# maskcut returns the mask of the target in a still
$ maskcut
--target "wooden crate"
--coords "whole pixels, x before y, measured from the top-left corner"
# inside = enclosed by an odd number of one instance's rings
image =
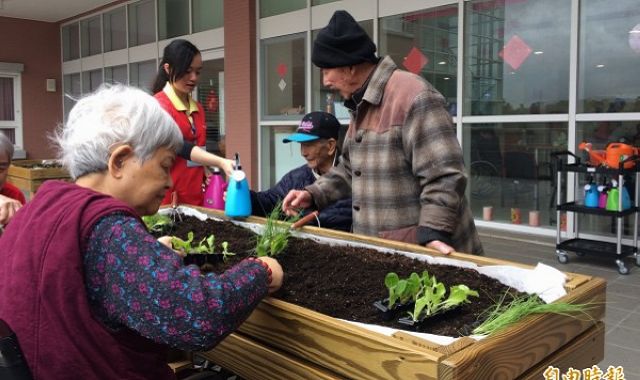
[[[26,192],[29,197],[33,195],[45,180],[54,179],[68,180],[70,177],[66,169],[60,167],[48,168],[30,168],[29,166],[42,163],[43,160],[15,160],[10,166],[8,172],[8,181],[23,191]]]
[[[464,337],[447,347],[400,332],[389,337],[274,298],[265,299],[238,331],[213,350],[203,354],[213,361],[249,379],[436,379],[441,380],[543,378],[542,373],[550,364],[563,370],[570,368],[586,368],[600,362],[604,356],[604,320],[606,283],[602,278],[569,273],[566,286],[567,294],[561,301],[592,304],[587,317],[575,318],[552,314],[533,315],[480,342]],[[369,243],[378,246],[419,253],[437,254],[427,248],[370,237],[304,226],[304,231],[316,235]],[[453,254],[451,257],[484,265],[507,265],[529,267],[521,264],[464,254]],[[262,223],[265,219],[250,217],[247,222]],[[211,215],[222,216],[220,212],[200,208]]]

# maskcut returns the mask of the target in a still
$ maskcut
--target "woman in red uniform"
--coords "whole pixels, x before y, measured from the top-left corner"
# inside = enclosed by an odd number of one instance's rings
[[[174,119],[184,138],[184,145],[171,171],[174,186],[168,190],[162,204],[171,204],[171,193],[177,192],[177,202],[196,205],[201,205],[203,200],[202,186],[204,179],[204,168],[198,164],[219,167],[230,176],[232,169],[233,161],[208,153],[200,147],[204,147],[206,142],[206,134],[205,115],[202,105],[189,96],[197,84],[203,64],[200,52],[193,44],[186,40],[176,39],[165,47],[162,60],[152,89],[155,97],[161,105]]]
[[[20,207],[25,204],[25,197],[19,189],[10,183],[6,182],[9,168],[15,148],[11,142],[4,134],[0,133],[0,226],[6,225]]]

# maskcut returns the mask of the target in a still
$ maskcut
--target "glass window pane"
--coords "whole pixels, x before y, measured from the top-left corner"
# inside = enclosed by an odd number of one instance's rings
[[[307,0],[260,0],[260,18],[263,18],[285,13],[297,10],[306,8],[307,4]]]
[[[91,71],[82,73],[82,86],[83,90],[82,93],[85,94],[95,91],[101,85],[103,81],[102,76],[102,69],[98,69]]]
[[[0,77],[0,121],[11,121],[15,120],[14,99],[14,85],[13,78]]]
[[[78,22],[62,27],[63,60],[64,61],[68,61],[77,59],[80,57],[79,34],[79,26]]]
[[[64,110],[64,119],[66,120],[70,110],[74,106],[81,94],[81,88],[80,73],[64,75],[63,80],[64,102],[63,100]]]
[[[312,0],[311,3],[312,7],[313,6],[330,3],[338,1],[339,0]]]
[[[101,43],[101,34],[100,15],[89,19],[82,20],[80,24],[81,30],[81,42],[82,56],[85,57],[94,55],[102,52]]]
[[[381,18],[379,25],[379,55],[390,55],[398,67],[422,76],[447,98],[449,111],[452,115],[456,114],[457,47],[458,29],[458,7],[455,5],[442,7],[416,12]]]
[[[159,39],[166,39],[189,34],[189,11],[188,2],[181,0],[158,0],[158,27]]]
[[[568,112],[569,52],[570,36],[570,0],[538,0],[498,1],[474,0],[465,3],[465,79],[465,114],[480,115],[543,114]]]
[[[313,65],[312,66],[312,111],[321,110],[332,113],[339,119],[348,119],[349,115],[348,110],[343,105],[344,100],[338,92],[327,89],[321,83],[321,72],[319,68]],[[358,23],[373,40],[373,20],[365,20]],[[319,30],[314,30],[312,33],[312,40],[315,40]]]
[[[126,84],[128,83],[127,78],[127,65],[119,65],[121,66],[105,67],[104,70],[105,83],[116,84],[114,83]]]
[[[264,117],[277,116],[288,118],[297,119],[305,113],[305,63],[306,59],[305,48],[305,33],[263,40],[261,52],[262,56],[263,79],[262,94]]]
[[[607,144],[614,142],[624,142],[636,146],[640,146],[640,121],[600,121],[596,122],[583,122],[577,123],[576,130],[576,141],[578,145],[582,141],[592,143],[593,148],[601,150],[606,148]],[[588,155],[584,154],[584,160],[588,159]],[[576,145],[576,151],[579,151]]]
[[[223,0],[193,0],[192,7],[193,31],[194,33],[212,29],[219,28],[224,26],[224,21],[223,23],[224,15]]]
[[[503,222],[527,224],[531,211],[538,212],[540,225],[545,226],[555,225],[555,177],[553,173],[553,161],[550,153],[567,149],[568,124],[564,123],[484,123],[482,124],[464,124],[463,129],[463,147],[469,180],[467,189],[472,210],[476,218],[482,218],[484,207],[491,207],[493,214],[492,220]]]
[[[154,14],[155,14],[154,0],[143,0],[129,5],[129,18],[128,22],[129,28],[129,46],[136,46],[156,41],[156,26]]]
[[[636,146],[640,146],[640,121],[599,121],[597,122],[576,122],[576,144],[578,145],[582,142],[591,142],[593,151],[604,151],[609,142],[624,142]],[[579,214],[578,221],[581,233],[605,234],[609,236],[616,231],[616,223],[615,218],[605,218],[598,216]],[[590,182],[591,177],[579,174],[575,192],[576,203],[584,203],[584,186]],[[631,238],[633,231],[633,219],[629,216],[624,218],[623,225],[623,238]],[[625,181],[625,187],[633,200],[635,183],[632,177],[626,176]],[[612,176],[596,175],[593,179],[596,184],[610,183]],[[575,152],[585,163],[589,158],[589,154],[575,146]]]
[[[104,38],[104,51],[107,52],[126,48],[126,15],[125,6],[103,14]]]
[[[133,86],[138,87],[150,93],[154,78],[157,73],[157,68],[155,60],[143,61],[145,62],[131,63],[130,66],[130,85]]]
[[[207,151],[219,154],[220,150],[218,144],[221,137],[225,134],[224,123],[224,59],[217,59],[204,61],[199,80],[197,99],[202,105],[205,111],[206,133],[206,145]]]
[[[273,186],[289,171],[306,163],[300,152],[300,143],[283,143],[283,138],[295,132],[298,125],[292,125],[290,126],[263,126],[262,131],[261,160],[262,164],[261,177],[262,189],[267,189]]]
[[[581,1],[579,71],[578,112],[598,113],[603,112],[640,112],[640,78],[637,74],[638,70],[638,57],[640,53],[640,8],[637,0],[617,0],[614,8],[610,1],[599,0]]]

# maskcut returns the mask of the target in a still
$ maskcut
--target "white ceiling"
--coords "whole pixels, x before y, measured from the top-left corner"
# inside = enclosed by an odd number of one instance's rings
[[[50,22],[57,22],[83,13],[113,2],[115,0],[0,0],[0,16]]]

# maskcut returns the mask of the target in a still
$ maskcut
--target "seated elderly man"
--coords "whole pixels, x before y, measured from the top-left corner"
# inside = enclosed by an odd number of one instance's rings
[[[8,170],[11,163],[14,151],[14,147],[11,142],[4,134],[0,133],[0,226],[7,224],[20,207],[25,204],[25,198],[22,192],[16,187],[10,183],[7,182]]]
[[[312,184],[323,175],[327,173],[339,162],[340,154],[338,141],[339,137],[340,123],[332,114],[324,112],[311,112],[303,117],[296,132],[283,139],[284,144],[294,141],[300,143],[301,154],[307,163],[286,173],[275,186],[267,190],[259,192],[251,192],[251,197],[253,214],[259,216],[267,216],[284,198],[291,190],[302,189]],[[314,220],[308,222],[321,227],[350,232],[352,227],[352,207],[351,196],[337,201],[322,210]]]
[[[67,123],[56,132],[61,161],[76,183],[48,181],[40,187],[36,196],[16,213],[0,241],[0,315],[15,332],[35,379],[176,379],[165,361],[168,346],[186,350],[209,350],[240,325],[267,294],[278,289],[282,280],[282,268],[273,258],[245,259],[221,274],[204,274],[194,265],[184,266],[179,254],[155,239],[147,231],[139,216],[156,213],[166,191],[172,184],[170,172],[183,137],[171,118],[153,97],[138,89],[122,86],[104,87],[79,101],[70,112]]]

